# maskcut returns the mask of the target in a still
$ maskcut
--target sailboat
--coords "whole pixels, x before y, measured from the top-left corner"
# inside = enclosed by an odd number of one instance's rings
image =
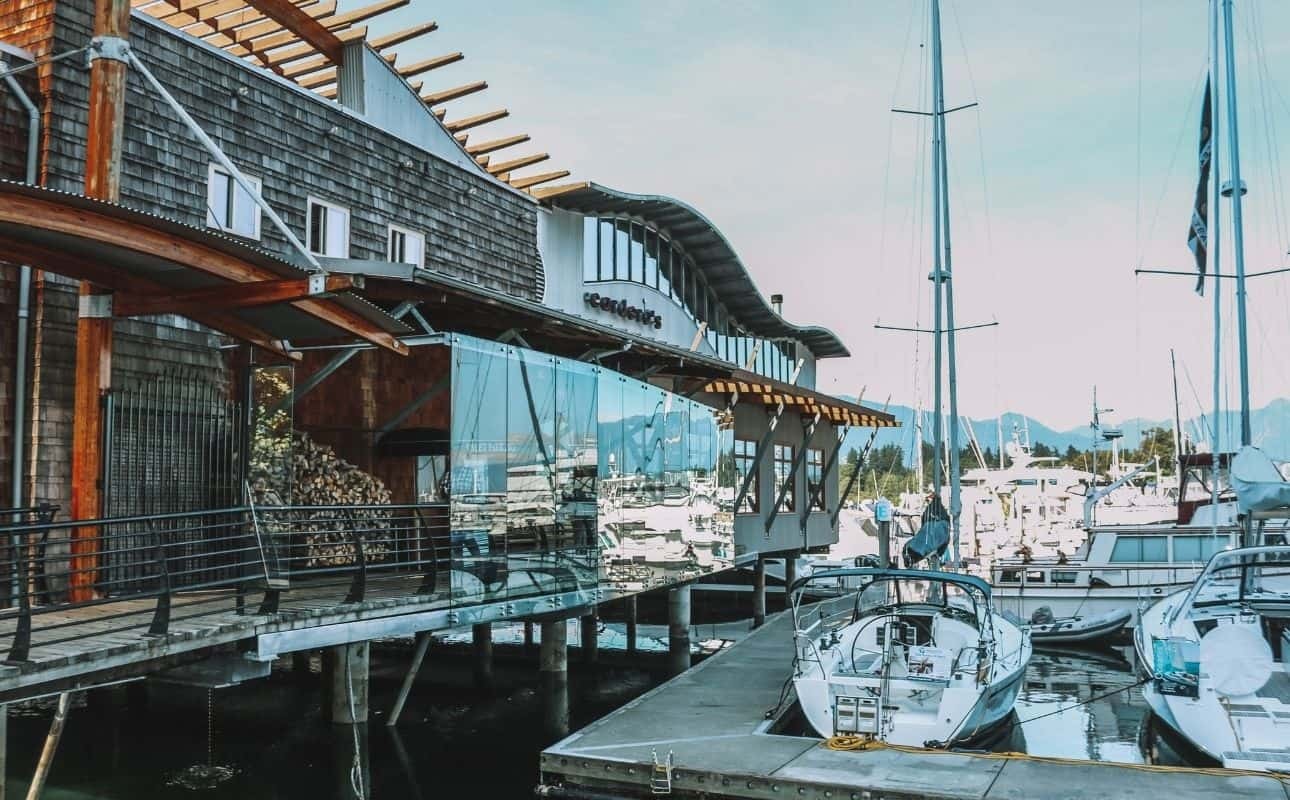
[[[1135,636],[1135,648],[1146,679],[1142,692],[1157,718],[1225,767],[1274,772],[1290,772],[1290,562],[1290,546],[1258,546],[1254,520],[1290,518],[1290,491],[1276,467],[1251,446],[1248,360],[1241,197],[1244,191],[1240,170],[1232,0],[1210,0],[1211,62],[1202,121],[1201,177],[1191,239],[1203,281],[1206,270],[1205,255],[1218,236],[1219,196],[1209,196],[1210,225],[1205,226],[1205,206],[1211,164],[1217,174],[1218,126],[1212,124],[1210,89],[1217,89],[1220,21],[1221,16],[1224,89],[1232,192],[1231,196],[1235,274],[1242,449],[1230,464],[1237,495],[1244,546],[1216,553],[1190,588],[1170,595],[1143,612]],[[1215,409],[1219,408],[1219,365],[1221,353],[1217,256],[1215,245],[1214,292],[1215,342]],[[1216,423],[1213,462],[1219,464]],[[1220,502],[1216,490],[1211,502]],[[1215,173],[1214,188],[1221,186]]]
[[[993,608],[990,586],[978,577],[936,568],[942,558],[960,568],[960,483],[953,300],[950,277],[949,214],[939,0],[930,0],[932,82],[935,327],[934,419],[934,491],[922,515],[922,527],[902,548],[906,569],[891,569],[888,537],[879,537],[879,568],[814,571],[791,587],[795,650],[793,680],[798,701],[811,727],[822,737],[853,736],[901,745],[943,747],[973,739],[1011,714],[1032,650],[1028,633]],[[948,356],[949,420],[949,510],[943,505],[941,456],[944,439],[942,400],[942,355]],[[932,568],[914,568],[926,560]]]

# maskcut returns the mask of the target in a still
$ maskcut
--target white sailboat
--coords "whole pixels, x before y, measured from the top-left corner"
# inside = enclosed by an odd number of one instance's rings
[[[791,595],[795,627],[794,688],[807,720],[820,736],[851,735],[903,745],[943,747],[975,737],[1011,714],[1032,651],[1028,633],[992,608],[990,587],[981,578],[949,571],[910,569],[852,569],[817,571],[797,582]],[[934,492],[922,517],[922,528],[902,549],[907,568],[926,558],[934,565],[949,551],[948,563],[960,566],[960,485],[954,313],[950,263],[949,216],[939,0],[930,0],[932,77],[934,252]],[[941,504],[943,428],[942,399],[942,352],[948,358],[949,420],[949,511]],[[888,540],[879,538],[879,564],[889,564]]]
[[[1158,718],[1198,748],[1227,767],[1290,773],[1290,633],[1290,546],[1256,546],[1255,520],[1290,518],[1290,494],[1280,472],[1252,446],[1251,437],[1242,209],[1244,189],[1240,169],[1232,0],[1211,0],[1211,63],[1202,126],[1201,187],[1207,192],[1208,166],[1214,166],[1213,187],[1221,187],[1217,172],[1218,134],[1217,116],[1211,121],[1209,89],[1219,89],[1219,35],[1222,31],[1222,75],[1232,192],[1218,190],[1231,198],[1240,386],[1241,452],[1229,463],[1236,488],[1244,546],[1215,554],[1190,589],[1172,594],[1143,612],[1134,640],[1139,662],[1148,680],[1142,692]],[[1206,272],[1205,254],[1217,238],[1220,206],[1217,192],[1209,200],[1210,224],[1205,226],[1204,209],[1197,209],[1191,239],[1198,243],[1198,267]],[[1220,406],[1219,367],[1221,353],[1217,257],[1214,266],[1214,396],[1216,415]],[[1219,461],[1216,423],[1213,461],[1216,469]],[[1211,500],[1216,508],[1220,499],[1216,485]]]

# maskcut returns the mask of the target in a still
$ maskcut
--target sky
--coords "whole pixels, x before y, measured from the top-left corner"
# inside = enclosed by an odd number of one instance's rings
[[[427,75],[426,91],[487,79],[489,90],[448,104],[450,119],[505,106],[512,116],[477,133],[482,139],[527,132],[533,141],[506,154],[550,153],[551,160],[531,170],[570,169],[571,177],[631,192],[670,195],[699,208],[729,238],[763,294],[785,294],[785,317],[796,323],[825,325],[839,335],[854,355],[821,363],[818,389],[911,405],[930,396],[930,337],[879,331],[874,326],[930,323],[929,127],[925,117],[892,114],[892,107],[926,109],[929,52],[926,2],[809,2],[494,0],[486,4],[413,2],[373,24],[373,36],[431,18],[440,30],[401,49],[400,63],[460,50],[465,60]],[[1190,277],[1135,277],[1134,267],[1192,269],[1185,237],[1195,185],[1200,99],[1208,53],[1207,4],[1198,0],[1086,0],[1080,3],[943,0],[946,106],[980,103],[948,117],[954,283],[958,324],[1000,323],[958,335],[960,411],[978,417],[1019,410],[1060,429],[1087,423],[1095,384],[1100,403],[1127,417],[1173,415],[1170,349],[1175,349],[1184,417],[1212,407],[1212,300],[1195,295]],[[1248,0],[1237,3],[1237,53],[1247,271],[1282,267],[1290,241],[1278,130],[1290,130],[1290,40],[1262,32],[1290,29],[1290,3]],[[1251,382],[1254,406],[1290,393],[1287,275],[1252,279],[1249,289]],[[1224,402],[1237,402],[1230,282],[1224,294]],[[1223,271],[1232,270],[1229,229],[1224,221]]]

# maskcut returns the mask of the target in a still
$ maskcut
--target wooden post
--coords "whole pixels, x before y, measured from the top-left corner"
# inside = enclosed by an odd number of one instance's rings
[[[100,518],[103,513],[102,481],[103,465],[103,398],[111,386],[113,338],[111,292],[85,281],[80,288],[74,399],[71,517],[75,520]],[[96,0],[93,33],[97,40],[107,39],[103,50],[94,54],[91,67],[84,194],[92,198],[113,202],[119,201],[127,64],[112,55],[113,40],[125,41],[129,32],[130,0]],[[73,528],[71,547],[71,573],[69,577],[69,599],[74,603],[92,600],[102,542],[98,527]]]

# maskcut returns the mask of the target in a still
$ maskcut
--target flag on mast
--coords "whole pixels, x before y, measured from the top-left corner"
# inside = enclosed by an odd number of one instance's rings
[[[1211,89],[1210,82],[1207,77],[1200,126],[1199,151],[1199,175],[1193,212],[1188,235],[1188,246],[1194,256],[1198,273],[1196,292],[1203,295],[1205,278],[1207,267],[1207,248],[1208,232],[1207,227],[1209,188],[1212,154],[1211,140],[1212,126]]]

